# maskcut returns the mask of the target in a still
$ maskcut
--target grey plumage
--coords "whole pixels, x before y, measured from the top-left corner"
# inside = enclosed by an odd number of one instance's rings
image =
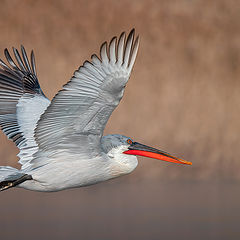
[[[21,45],[21,54],[16,48],[12,48],[16,60],[15,62],[6,48],[4,52],[8,65],[0,59],[0,126],[9,139],[13,140],[20,150],[19,156],[22,166],[20,170],[8,167],[0,167],[0,181],[2,176],[7,182],[7,172],[11,176],[9,184],[26,174],[33,177],[34,182],[19,184],[29,189],[44,190],[40,183],[45,181],[49,185],[45,190],[58,190],[73,186],[84,185],[84,182],[91,184],[99,179],[105,180],[113,177],[108,169],[110,163],[106,154],[101,152],[105,145],[101,146],[101,140],[105,126],[111,114],[121,100],[136,57],[139,43],[139,38],[134,39],[134,30],[132,30],[126,39],[125,33],[122,33],[118,41],[116,37],[111,40],[109,46],[105,41],[100,48],[100,58],[93,54],[90,61],[86,61],[74,74],[70,81],[58,92],[51,102],[46,98],[41,89],[37,78],[34,54],[32,50],[30,61],[25,50]],[[90,164],[84,160],[78,160],[84,174],[95,171],[97,161],[101,166],[97,172],[91,175],[82,176],[82,181],[74,183],[71,178],[65,184],[58,182],[59,186],[54,186],[54,178],[49,181],[48,176],[52,170],[74,160],[75,158],[92,159],[91,162],[96,164]],[[57,172],[52,172],[53,176]],[[64,156],[65,161],[61,160]],[[66,168],[67,172],[71,170]]]
[[[3,131],[8,137],[10,139],[14,141],[18,147],[21,143],[23,147],[26,140],[20,129],[18,124],[17,113],[17,105],[20,98],[27,94],[34,96],[36,94],[42,94],[39,83],[34,71],[30,67],[24,47],[22,45],[22,55],[25,63],[27,67],[25,67],[20,55],[14,47],[14,53],[17,60],[19,66],[14,62],[7,49],[4,50],[5,56],[7,60],[10,65],[10,68],[4,61],[0,60],[0,117],[0,126]],[[35,70],[35,65],[33,60],[32,67]],[[32,54],[32,59],[34,58],[34,54]]]
[[[13,52],[17,62],[16,64],[7,49],[4,50],[5,57],[10,66],[8,66],[4,61],[0,60],[0,127],[7,136],[10,139],[15,142],[16,146],[20,149],[20,162],[22,165],[30,160],[32,152],[30,153],[26,149],[30,147],[35,147],[33,136],[30,137],[23,133],[24,123],[21,126],[22,115],[18,113],[28,112],[29,107],[26,101],[29,99],[29,103],[35,98],[42,99],[43,102],[48,104],[43,104],[43,111],[49,103],[49,100],[46,98],[41,89],[36,74],[36,70],[34,57],[34,53],[31,54],[31,67],[26,52],[23,46],[21,46],[22,58],[17,49],[13,48]],[[26,119],[25,122],[31,127],[26,130],[30,132],[34,130],[36,123],[30,119]],[[20,106],[21,100],[26,102],[25,106]],[[41,108],[42,104],[40,102],[38,106],[34,106],[37,108]],[[33,114],[25,117],[31,118],[35,115],[33,111]]]
[[[101,137],[106,124],[113,111],[118,105],[123,95],[125,87],[131,72],[133,63],[135,59],[139,41],[138,36],[135,41],[133,40],[135,31],[131,31],[125,44],[125,34],[121,34],[117,48],[117,58],[113,53],[113,44],[114,40],[110,42],[109,48],[105,42],[100,49],[101,60],[94,55],[91,62],[85,62],[74,74],[72,78],[54,98],[46,111],[42,116],[35,131],[35,135],[39,145],[44,151],[48,151],[61,143],[62,149],[76,134],[80,142],[81,136],[84,139],[86,152],[88,152],[88,146],[90,146],[92,141],[99,146]],[[86,142],[85,135],[89,135],[89,141]]]

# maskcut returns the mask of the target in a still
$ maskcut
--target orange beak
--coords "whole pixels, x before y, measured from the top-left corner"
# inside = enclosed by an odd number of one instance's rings
[[[134,142],[129,146],[129,150],[128,150],[122,153],[127,154],[134,155],[143,156],[160,160],[176,163],[178,163],[192,165],[192,163],[173,156],[168,153],[165,152],[139,143],[135,142]]]

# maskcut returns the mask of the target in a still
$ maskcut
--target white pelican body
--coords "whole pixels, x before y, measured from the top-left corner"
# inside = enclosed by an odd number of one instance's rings
[[[136,156],[118,153],[118,147],[108,154],[103,152],[100,156],[89,156],[88,158],[84,158],[79,154],[72,154],[67,152],[63,152],[58,154],[50,159],[45,160],[51,162],[45,165],[41,165],[41,167],[32,169],[26,172],[27,174],[31,175],[34,180],[26,181],[19,185],[21,187],[32,190],[43,191],[57,191],[62,190],[67,188],[71,188],[85,186],[94,184],[129,173],[135,169],[137,165],[137,160]],[[116,138],[120,135],[113,135],[112,139]],[[125,149],[120,149],[127,151],[128,149],[126,144]],[[43,158],[39,159],[42,163]],[[116,159],[115,156],[119,156]],[[128,139],[126,136],[126,140]]]
[[[132,30],[126,40],[124,32],[118,39],[114,37],[108,46],[106,42],[101,46],[100,52],[101,60],[94,54],[91,58],[91,62],[86,61],[74,74],[70,81],[56,95],[52,101],[48,100],[42,91],[38,82],[36,71],[34,54],[31,52],[31,64],[23,46],[21,48],[22,58],[17,50],[13,48],[14,53],[17,63],[13,61],[7,49],[5,49],[5,55],[9,65],[0,60],[0,126],[9,139],[13,140],[19,149],[19,162],[22,166],[20,170],[7,166],[0,166],[0,191],[16,186],[31,190],[42,191],[57,191],[65,189],[90,185],[129,173],[135,169],[138,163],[136,155],[144,156],[177,163],[192,164],[186,161],[179,159],[159,150],[134,142],[130,138],[120,135],[112,135],[102,136],[105,126],[111,114],[121,100],[137,54],[139,43],[139,38],[134,39],[134,30]]]

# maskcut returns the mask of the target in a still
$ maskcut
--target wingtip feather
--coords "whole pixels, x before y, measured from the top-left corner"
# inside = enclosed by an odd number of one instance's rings
[[[28,72],[27,71],[25,67],[21,57],[17,49],[13,47],[13,51],[16,59],[22,71]]]
[[[32,70],[35,76],[37,76],[36,65],[34,52],[32,49],[31,54],[31,64]]]
[[[117,38],[115,35],[115,38],[114,36],[110,42],[109,47],[109,52],[110,62],[113,64],[117,63],[116,62],[116,46]]]
[[[100,55],[103,63],[106,64],[110,61],[109,60],[107,52],[107,42],[106,41],[101,45],[100,50]]]
[[[140,40],[139,35],[138,35],[135,40],[133,45],[132,50],[131,58],[129,62],[129,66],[128,67],[130,72],[132,70],[134,63],[135,62],[138,51],[139,45]]]
[[[134,39],[135,30],[133,29],[132,29],[129,34],[127,38],[124,52],[124,58],[123,67],[125,67],[126,68],[129,64],[130,56],[131,52]]]
[[[31,68],[30,67],[30,66],[27,55],[26,51],[23,45],[21,45],[21,50],[23,59],[25,66],[30,73],[33,73]]]
[[[119,38],[117,46],[117,63],[119,66],[122,65],[123,61],[124,43],[125,44],[126,33],[124,32],[122,32]]]

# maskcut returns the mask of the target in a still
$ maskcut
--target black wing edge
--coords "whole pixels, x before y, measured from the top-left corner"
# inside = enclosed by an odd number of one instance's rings
[[[40,87],[37,77],[35,59],[34,53],[35,52],[31,51],[30,62],[29,60],[25,49],[23,45],[21,45],[21,56],[17,49],[13,47],[13,54],[15,58],[15,62],[9,52],[7,48],[4,51],[5,56],[7,61],[9,65],[7,65],[4,61],[0,59],[0,78],[5,81],[5,84],[15,85],[15,87],[22,88],[22,93],[26,93],[35,94],[37,93],[42,95],[45,96]]]

